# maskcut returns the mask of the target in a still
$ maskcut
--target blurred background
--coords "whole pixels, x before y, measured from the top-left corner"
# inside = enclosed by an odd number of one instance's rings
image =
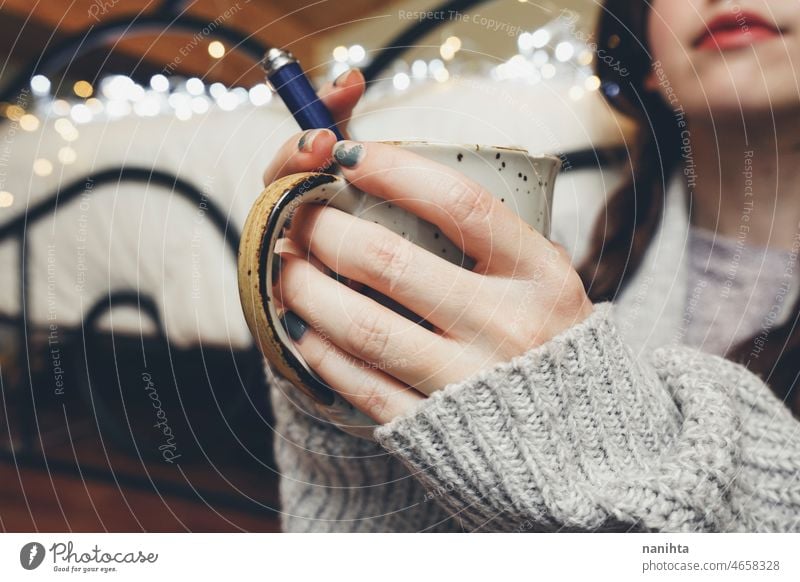
[[[241,226],[261,187],[261,173],[282,142],[299,129],[264,79],[258,62],[267,47],[280,46],[293,52],[318,87],[350,67],[362,67],[370,85],[350,124],[358,139],[427,139],[517,146],[561,156],[565,166],[556,186],[555,222],[568,220],[586,232],[576,208],[601,204],[624,163],[628,123],[614,114],[602,96],[615,97],[619,87],[602,85],[591,71],[597,45],[592,33],[599,7],[593,0],[528,1],[320,0],[210,0],[184,1],[76,0],[68,3],[7,0],[0,6],[0,360],[0,529],[4,531],[278,531],[280,510],[270,445],[275,437],[261,362],[241,314],[236,281],[236,254]]]

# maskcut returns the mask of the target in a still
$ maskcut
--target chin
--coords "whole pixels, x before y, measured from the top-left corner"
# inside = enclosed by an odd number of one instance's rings
[[[785,110],[788,106],[796,110],[800,107],[800,69],[793,67],[787,56],[787,51],[782,47],[776,51],[775,43],[769,42],[754,53],[748,49],[719,56],[711,62],[704,63],[702,67],[698,66],[695,95],[692,99],[704,109],[717,113],[734,112],[739,115],[750,112],[767,113],[771,110]],[[792,60],[800,67],[800,54]]]
[[[684,107],[688,113],[703,116],[712,114],[716,117],[733,115],[738,118],[754,115],[769,115],[771,111],[780,112],[791,111],[800,112],[800,72],[789,71],[776,76],[775,71],[763,71],[750,69],[746,74],[734,71],[734,67],[727,69],[723,66],[718,66],[709,76],[703,76],[702,83],[695,83],[693,88],[683,94],[690,96],[683,100]],[[795,86],[795,74],[798,80]]]

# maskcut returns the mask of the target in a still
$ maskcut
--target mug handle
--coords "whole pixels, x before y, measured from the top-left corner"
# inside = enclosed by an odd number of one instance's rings
[[[285,176],[268,185],[257,198],[246,219],[238,252],[238,280],[240,299],[246,321],[260,351],[271,365],[294,386],[314,401],[316,407],[342,430],[359,437],[371,439],[376,423],[357,409],[319,378],[303,359],[279,321],[279,317],[272,295],[273,280],[277,276],[278,258],[274,252],[275,244],[290,224],[295,211],[301,205],[310,203],[327,204],[345,209],[349,202],[356,200],[356,191],[340,176],[315,172],[305,172]]]

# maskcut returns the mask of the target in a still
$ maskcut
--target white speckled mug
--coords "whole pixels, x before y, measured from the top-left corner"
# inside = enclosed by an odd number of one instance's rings
[[[473,262],[434,225],[397,206],[359,190],[337,174],[307,172],[282,177],[266,187],[253,206],[246,221],[239,251],[239,279],[240,297],[248,325],[264,355],[277,371],[316,402],[319,409],[342,429],[359,436],[370,437],[374,423],[325,384],[305,362],[282,326],[273,295],[273,269],[278,264],[274,252],[276,241],[282,237],[294,211],[299,205],[309,203],[327,204],[364,219],[379,223],[425,249],[466,268],[472,268]],[[557,157],[546,155],[530,155],[524,148],[453,144],[420,141],[385,141],[455,169],[482,186],[510,207],[526,222],[545,236],[549,236],[554,181],[561,165]]]

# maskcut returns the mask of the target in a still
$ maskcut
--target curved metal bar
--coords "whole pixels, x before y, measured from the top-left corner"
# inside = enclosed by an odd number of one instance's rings
[[[27,65],[6,85],[0,91],[0,101],[12,102],[25,88],[34,74],[47,74],[65,67],[78,56],[117,38],[123,34],[127,37],[155,32],[176,31],[198,33],[209,27],[212,21],[185,15],[177,16],[164,13],[160,14],[110,20],[74,34],[47,48],[37,62]],[[235,48],[243,51],[255,61],[261,60],[268,46],[253,37],[247,37],[236,31],[222,26],[215,26],[209,34],[227,42]]]
[[[205,197],[202,191],[188,181],[164,171],[150,168],[132,167],[122,167],[103,170],[80,179],[75,180],[64,186],[43,200],[29,207],[26,212],[8,222],[0,227],[0,242],[9,237],[22,235],[27,225],[54,211],[57,205],[62,205],[80,196],[84,192],[87,182],[95,187],[99,185],[129,181],[146,183],[161,186],[175,192],[192,203],[206,203],[204,210],[209,219],[219,231],[233,254],[237,255],[241,234],[238,228],[232,222],[228,221],[225,215],[215,202]]]

